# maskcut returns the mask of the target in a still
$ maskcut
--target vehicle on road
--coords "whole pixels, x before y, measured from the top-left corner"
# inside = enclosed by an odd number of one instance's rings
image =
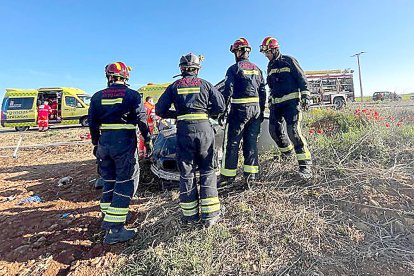
[[[402,100],[402,97],[396,93],[395,92],[385,91],[381,91],[377,92],[374,92],[372,98],[373,101],[398,101]]]
[[[87,116],[90,102],[90,96],[84,91],[77,88],[58,87],[58,88],[23,89],[7,89],[1,107],[1,125],[4,127],[13,127],[18,131],[24,131],[32,127],[37,126],[37,109],[44,101],[55,102],[56,106],[55,114],[50,114],[49,121],[50,124],[61,124],[65,125],[74,124],[80,124],[83,126],[88,126]]]

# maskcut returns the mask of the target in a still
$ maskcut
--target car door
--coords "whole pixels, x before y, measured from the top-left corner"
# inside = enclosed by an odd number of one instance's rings
[[[66,95],[64,94],[63,106],[62,111],[62,119],[65,120],[73,120],[73,119],[76,115],[77,100],[76,99],[74,96]]]

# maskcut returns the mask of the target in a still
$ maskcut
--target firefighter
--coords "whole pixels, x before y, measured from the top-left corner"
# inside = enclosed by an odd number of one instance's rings
[[[251,51],[251,47],[245,38],[239,38],[231,45],[230,50],[234,55],[236,63],[227,70],[223,94],[227,108],[230,104],[230,108],[225,128],[224,144],[223,146],[224,150],[221,169],[220,186],[234,181],[236,174],[238,162],[238,156],[241,140],[243,140],[244,170],[244,176],[247,186],[250,180],[255,180],[256,176],[259,171],[257,141],[260,130],[260,125],[264,118],[264,113],[266,98],[265,84],[263,78],[261,70],[253,63],[249,61],[249,55]],[[218,120],[223,122],[223,115]]]
[[[191,223],[198,222],[200,218],[199,207],[201,212],[201,220],[207,228],[216,224],[220,217],[220,205],[217,188],[217,179],[213,165],[215,137],[213,129],[208,119],[209,115],[216,117],[225,110],[224,100],[221,94],[212,84],[205,80],[197,77],[200,67],[200,57],[190,53],[181,57],[179,65],[182,78],[169,85],[157,102],[155,110],[156,114],[163,118],[177,118],[177,160],[180,173],[180,206],[183,214],[182,219],[184,223]],[[195,175],[196,167],[200,172],[200,193],[197,189]],[[169,109],[173,103],[175,111]]]
[[[104,243],[111,244],[127,241],[135,236],[137,229],[128,229],[124,227],[128,213],[129,205],[137,187],[139,175],[139,166],[137,160],[137,148],[136,125],[145,139],[148,150],[152,148],[145,111],[140,94],[136,91],[128,88],[127,84],[130,68],[120,61],[106,65],[105,71],[109,87],[95,93],[92,98],[89,110],[88,119],[92,142],[94,146],[94,153],[97,157],[99,174],[105,180],[100,204],[101,210],[104,215],[102,226],[106,231]]]
[[[157,117],[155,113],[155,107],[153,99],[151,96],[147,96],[145,100],[144,106],[146,111],[147,119],[147,123],[149,130],[151,136],[154,132],[154,128],[156,124],[157,121]],[[138,154],[140,159],[147,157],[148,155],[147,151],[145,147],[145,143],[144,139],[142,135],[140,135],[139,143],[138,148]]]
[[[48,125],[49,115],[50,115],[52,111],[47,100],[43,102],[43,104],[38,107],[38,125],[39,131],[47,131],[48,129]]]
[[[310,93],[308,89],[308,84],[304,73],[298,62],[294,57],[280,54],[278,41],[272,37],[266,37],[260,46],[260,50],[269,60],[267,72],[267,83],[270,89],[270,94],[269,101],[270,107],[269,130],[271,136],[276,143],[281,153],[281,159],[285,160],[295,151],[299,166],[299,175],[306,180],[312,178],[311,164],[312,166],[311,156],[305,139],[302,134],[301,130],[302,110],[308,110],[310,102]]]

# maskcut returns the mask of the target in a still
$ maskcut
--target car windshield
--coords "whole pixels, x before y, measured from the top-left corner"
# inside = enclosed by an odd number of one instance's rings
[[[78,95],[79,99],[84,103],[89,106],[90,105],[91,97],[87,95]]]

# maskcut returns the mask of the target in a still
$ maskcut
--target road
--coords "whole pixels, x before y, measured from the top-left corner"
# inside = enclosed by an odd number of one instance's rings
[[[77,125],[55,125],[50,127],[51,130],[58,129],[63,129],[78,128],[82,126],[79,124],[75,124]],[[13,128],[9,127],[0,127],[0,133],[4,133],[15,132],[17,131]],[[28,131],[38,131],[38,128],[36,127],[31,127]]]

